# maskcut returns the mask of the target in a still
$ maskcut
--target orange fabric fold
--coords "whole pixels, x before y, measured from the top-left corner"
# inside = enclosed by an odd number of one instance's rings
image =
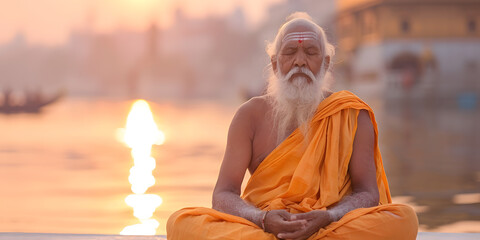
[[[380,196],[380,203],[378,207],[357,209],[348,213],[341,219],[321,229],[308,239],[348,239],[351,234],[353,239],[390,239],[415,239],[418,227],[416,215],[410,207],[391,203],[391,198],[378,144],[378,129],[372,109],[355,95],[347,91],[340,91],[333,94],[321,102],[310,124],[310,134],[306,142],[299,128],[295,131],[266,157],[252,175],[241,198],[264,210],[285,209],[292,213],[306,212],[318,209],[325,209],[337,203],[345,196],[351,193],[351,180],[348,171],[357,125],[358,113],[363,109],[368,111],[375,131],[375,143],[374,154],[377,184]],[[183,239],[277,239],[272,234],[266,233],[252,222],[242,218],[206,208],[185,208],[170,216],[167,226],[168,240]]]
[[[376,172],[381,204],[391,203],[391,199],[378,145],[378,131],[373,112],[369,106],[353,94],[347,91],[342,91],[333,94],[321,102],[313,119],[310,126],[312,135],[305,145],[303,136],[298,128],[273,151],[264,160],[252,175],[242,197],[262,209],[288,209],[292,212],[304,212],[316,209],[323,209],[338,202],[341,198],[351,192],[351,182],[348,173],[348,167],[352,152],[358,114],[363,108],[369,112],[375,131],[375,144],[374,155],[377,172]]]

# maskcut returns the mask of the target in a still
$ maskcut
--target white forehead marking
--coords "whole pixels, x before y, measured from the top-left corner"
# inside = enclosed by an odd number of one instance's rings
[[[318,36],[317,33],[313,32],[291,32],[293,33],[286,34],[282,40],[282,42],[288,41],[292,41],[292,40],[301,42],[305,40],[318,40]]]

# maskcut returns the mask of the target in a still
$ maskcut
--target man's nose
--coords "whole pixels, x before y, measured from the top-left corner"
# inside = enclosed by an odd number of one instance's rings
[[[294,61],[295,66],[302,67],[306,65],[306,57],[304,53],[300,51],[298,52],[297,53],[295,57],[295,63]]]

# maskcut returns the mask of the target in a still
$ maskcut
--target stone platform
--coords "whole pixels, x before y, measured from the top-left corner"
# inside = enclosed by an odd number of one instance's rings
[[[0,233],[0,239],[3,240],[166,240],[166,236],[162,235],[152,236],[133,236],[111,235],[78,234],[62,234],[40,233]],[[444,233],[424,232],[420,232],[417,237],[417,240],[480,240],[480,233]]]

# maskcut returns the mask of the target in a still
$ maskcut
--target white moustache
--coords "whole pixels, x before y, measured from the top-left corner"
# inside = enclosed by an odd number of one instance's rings
[[[299,66],[292,68],[285,76],[283,79],[285,80],[283,81],[288,81],[293,75],[298,73],[302,73],[308,76],[312,81],[316,81],[317,78],[315,76],[308,68],[302,67],[297,67]]]

